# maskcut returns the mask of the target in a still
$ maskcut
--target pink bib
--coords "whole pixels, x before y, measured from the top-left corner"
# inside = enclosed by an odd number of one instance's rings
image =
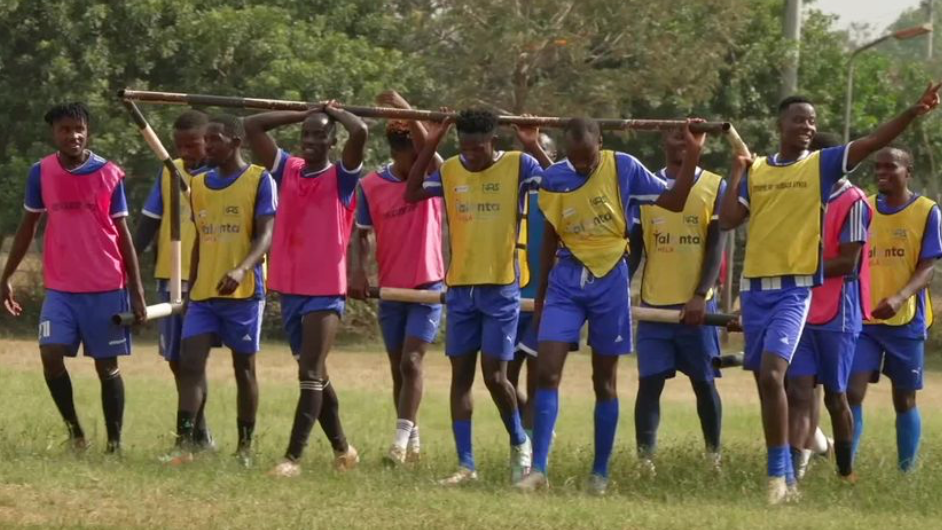
[[[304,178],[301,174],[306,162],[300,157],[291,157],[286,160],[279,193],[279,203],[275,221],[268,280],[268,288],[284,294],[311,296],[345,296],[347,287],[346,255],[354,218],[355,197],[347,207],[339,199],[336,165],[313,178]]]
[[[115,189],[124,177],[123,171],[110,161],[96,171],[86,174],[73,174],[63,168],[55,153],[42,159],[40,163],[40,176],[42,199],[47,211],[48,219],[45,231],[43,263],[45,288],[77,293],[113,291],[125,287],[125,272],[119,247],[117,227],[110,215],[111,199]]]
[[[392,181],[375,172],[360,181],[361,188],[366,198],[376,237],[376,254],[380,287],[414,288],[444,279],[444,268],[441,239],[443,206],[440,197],[413,203],[405,202],[406,183],[402,181]]]
[[[841,230],[850,211],[856,201],[862,201],[870,210],[871,217],[873,213],[865,194],[858,187],[850,187],[827,205],[824,224],[824,237],[823,256],[824,260],[833,259],[839,255],[840,236]],[[846,280],[843,276],[824,278],[824,283],[812,290],[812,302],[807,322],[812,325],[829,323],[837,314],[841,303],[842,290]],[[859,296],[864,321],[870,319],[870,297],[869,251],[869,241],[864,244],[860,263],[860,270],[858,278]]]

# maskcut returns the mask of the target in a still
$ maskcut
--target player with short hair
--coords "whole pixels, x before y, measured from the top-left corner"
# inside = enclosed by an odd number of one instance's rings
[[[720,445],[722,406],[714,379],[721,375],[712,362],[721,355],[717,328],[702,325],[705,312],[716,312],[715,289],[723,255],[723,239],[718,222],[718,205],[725,187],[723,177],[697,167],[692,188],[682,212],[672,212],[655,205],[643,205],[637,208],[630,239],[633,248],[628,261],[632,271],[637,268],[643,254],[646,258],[641,283],[641,303],[646,306],[683,310],[682,322],[678,324],[639,322],[637,332],[639,383],[635,407],[635,430],[638,454],[644,470],[653,476],[658,425],[660,421],[660,397],[667,379],[673,378],[678,370],[687,375],[696,396],[698,415],[710,463],[717,468],[720,463]],[[662,144],[667,166],[655,174],[672,187],[682,168],[687,148],[683,131],[677,130],[662,134]]]
[[[203,174],[211,168],[207,164],[205,134],[208,118],[205,113],[192,109],[181,113],[173,123],[173,141],[178,158],[173,161],[182,178],[181,190],[184,194],[180,201],[181,270],[188,274],[196,230],[190,210],[190,204],[187,198],[191,182],[194,176]],[[134,239],[136,251],[141,255],[153,242],[156,246],[156,261],[154,274],[157,281],[157,292],[160,303],[170,302],[171,250],[171,220],[169,195],[171,191],[171,175],[168,169],[162,167],[148,196],[142,211],[143,215],[137,227]],[[166,359],[174,377],[178,392],[180,388],[180,371],[179,367],[182,329],[184,318],[182,314],[174,314],[158,321],[159,339],[158,346],[160,354]],[[195,419],[194,436],[199,446],[211,448],[215,445],[212,436],[206,424],[204,412],[208,395],[206,378],[200,382],[203,393],[203,400]],[[185,279],[182,283],[182,291],[185,297],[190,289]]]
[[[498,118],[490,111],[469,109],[430,127],[428,142],[411,168],[407,183],[406,200],[412,203],[443,196],[448,224],[451,261],[446,275],[447,293],[446,354],[452,364],[451,413],[459,467],[455,473],[439,482],[443,485],[460,485],[477,479],[472,443],[472,408],[471,393],[479,350],[484,381],[500,413],[510,437],[511,453],[511,481],[519,480],[530,466],[530,441],[523,429],[514,389],[507,379],[507,363],[513,359],[519,311],[520,288],[516,263],[519,222],[527,191],[539,183],[540,163],[532,156],[516,151],[499,151],[495,148]],[[425,179],[425,169],[453,123],[457,126],[460,154],[445,161],[439,170]],[[538,130],[534,127],[519,127],[516,133],[527,150],[546,158],[538,142]]]
[[[521,490],[530,491],[548,487],[547,470],[551,439],[559,408],[558,393],[563,367],[572,343],[578,341],[581,328],[588,321],[596,402],[595,413],[595,456],[588,486],[594,494],[604,494],[608,484],[608,465],[614,442],[619,412],[616,388],[618,359],[632,350],[628,267],[625,258],[628,248],[629,209],[635,204],[655,203],[671,211],[681,211],[691,189],[704,135],[685,132],[686,154],[675,185],[671,190],[631,155],[602,149],[602,136],[597,121],[577,117],[567,124],[564,134],[567,158],[544,170],[538,205],[547,219],[541,255],[541,278],[535,307],[540,314],[537,387],[534,399],[533,470],[516,486]]]
[[[857,341],[848,395],[854,418],[853,449],[855,455],[864,426],[862,404],[869,382],[877,382],[881,370],[891,381],[893,402],[896,415],[898,466],[904,472],[914,470],[921,438],[921,417],[916,402],[916,392],[923,388],[924,348],[928,328],[934,320],[929,290],[936,261],[942,256],[942,242],[939,206],[932,200],[910,190],[908,185],[913,173],[913,159],[910,152],[900,147],[889,147],[878,151],[874,163],[878,193],[868,198],[874,212],[871,227],[871,246],[869,254],[870,298],[873,307],[872,318],[864,322],[863,330]]]
[[[445,274],[441,240],[443,204],[440,198],[409,204],[405,199],[406,180],[419,151],[424,147],[427,133],[420,121],[388,121],[385,134],[393,162],[360,180],[356,216],[356,256],[349,291],[352,298],[366,299],[370,286],[366,268],[372,249],[370,234],[375,234],[379,287],[415,289],[440,291]],[[380,301],[378,318],[392,373],[394,403],[398,414],[393,442],[383,458],[386,463],[395,465],[418,461],[420,454],[420,441],[417,417],[423,391],[423,360],[428,347],[436,338],[443,305],[386,301]],[[407,109],[411,108],[406,100],[395,91],[387,91],[378,96],[378,103],[385,106]],[[435,170],[439,165],[437,156],[428,169]]]
[[[197,414],[202,406],[207,359],[212,347],[220,342],[230,349],[237,386],[237,420],[238,444],[236,455],[245,466],[251,464],[251,448],[258,404],[258,389],[255,365],[256,354],[260,349],[260,339],[265,300],[264,258],[271,244],[277,200],[275,183],[264,167],[244,162],[241,150],[246,135],[241,119],[223,114],[211,118],[205,130],[207,160],[214,168],[191,179],[190,201],[197,234],[194,241],[189,274],[190,289],[182,332],[180,400],[177,431],[184,442],[168,462],[173,465],[193,460],[192,450],[198,445],[195,435]]]
[[[866,136],[847,145],[813,152],[809,148],[817,128],[815,107],[803,97],[788,97],[778,107],[779,152],[774,155],[753,160],[743,156],[736,157],[720,212],[721,228],[729,231],[749,220],[749,230],[741,287],[742,319],[746,343],[744,368],[755,372],[760,397],[764,432],[768,451],[768,502],[774,505],[797,497],[788,439],[788,407],[784,381],[786,371],[800,340],[811,302],[811,288],[823,282],[821,251],[824,206],[834,184],[864,159],[896,138],[913,120],[937,107],[939,85],[930,85],[915,105]]]
[[[301,473],[300,461],[314,423],[319,420],[332,445],[335,467],[340,470],[350,469],[360,461],[356,449],[347,442],[340,422],[337,395],[330,383],[326,362],[345,308],[347,289],[347,249],[352,231],[356,204],[356,187],[361,172],[368,131],[362,120],[332,101],[305,112],[272,112],[257,114],[246,118],[248,137],[257,159],[271,169],[280,189],[280,203],[271,252],[268,288],[281,294],[282,321],[293,352],[299,363],[299,396],[293,425],[284,459],[270,473],[275,476],[294,477]],[[279,147],[267,130],[301,122],[301,156],[292,156]],[[337,142],[337,121],[349,132],[339,163],[331,163],[330,152]]]
[[[88,444],[75,409],[71,380],[64,361],[65,357],[75,357],[81,344],[85,356],[92,357],[101,385],[102,406],[107,434],[107,453],[120,452],[125,395],[124,384],[118,366],[118,357],[131,354],[130,329],[111,323],[111,315],[132,309],[138,324],[145,319],[144,294],[132,238],[126,223],[128,212],[122,168],[87,149],[91,132],[89,111],[83,103],[54,105],[44,116],[57,150],[32,166],[26,185],[24,212],[0,280],[0,296],[7,311],[15,317],[23,310],[16,300],[11,278],[27,253],[43,213],[47,218],[42,259],[45,294],[39,325],[39,345],[45,380],[54,401],[68,428],[71,445],[82,451]]]

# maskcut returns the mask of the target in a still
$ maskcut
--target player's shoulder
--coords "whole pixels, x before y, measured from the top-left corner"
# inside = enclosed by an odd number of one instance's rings
[[[567,157],[552,164],[543,170],[542,181],[541,179],[542,188],[552,191],[557,191],[555,188],[559,186],[564,179],[572,176],[575,172]]]

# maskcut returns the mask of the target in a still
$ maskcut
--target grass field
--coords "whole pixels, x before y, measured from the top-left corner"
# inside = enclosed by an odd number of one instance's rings
[[[80,359],[70,364],[80,417],[95,446],[84,455],[75,456],[62,445],[65,433],[43,382],[36,347],[32,341],[1,340],[0,351],[0,527],[133,528],[380,528],[384,527],[573,528],[853,528],[866,527],[933,528],[942,520],[942,418],[935,412],[942,396],[942,377],[932,372],[922,397],[924,424],[923,458],[917,473],[908,477],[896,473],[893,416],[886,383],[874,387],[868,399],[866,436],[857,468],[862,480],[853,488],[837,481],[829,463],[818,462],[803,485],[804,499],[798,504],[769,509],[764,503],[764,452],[752,379],[738,370],[729,370],[719,384],[725,407],[725,463],[721,474],[710,473],[700,455],[701,440],[690,388],[682,379],[670,383],[664,397],[657,478],[644,479],[635,468],[632,413],[636,383],[634,359],[625,359],[620,370],[621,417],[610,496],[600,499],[587,496],[582,489],[591,460],[592,400],[587,358],[576,354],[567,365],[549,493],[524,497],[509,487],[507,437],[481,382],[476,387],[475,444],[481,482],[460,490],[441,490],[432,482],[455,469],[447,405],[448,365],[440,351],[430,354],[427,364],[427,391],[421,414],[424,460],[415,469],[387,470],[379,463],[394,426],[387,362],[377,347],[344,348],[330,357],[331,378],[340,394],[342,414],[350,441],[362,451],[360,468],[341,476],[330,469],[330,448],[316,427],[299,479],[278,481],[264,475],[284,450],[296,399],[294,364],[283,345],[270,345],[259,357],[261,395],[255,468],[243,469],[230,456],[235,442],[235,404],[228,355],[220,352],[212,358],[208,416],[221,450],[181,469],[165,468],[156,459],[171,447],[176,395],[169,372],[152,345],[138,345],[134,356],[122,364],[128,396],[125,426],[125,453],[121,459],[105,457],[98,384],[90,361]]]

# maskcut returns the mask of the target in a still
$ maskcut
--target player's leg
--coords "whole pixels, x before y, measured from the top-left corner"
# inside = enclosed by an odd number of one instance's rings
[[[852,481],[856,479],[853,473],[853,445],[854,419],[847,397],[847,390],[853,363],[853,358],[857,336],[853,333],[825,332],[815,331],[819,343],[820,367],[818,380],[824,388],[825,404],[830,416],[833,429],[834,445],[834,452],[839,476]],[[817,395],[813,401],[818,402]]]
[[[423,362],[430,340],[410,335],[405,340],[400,361],[400,373],[402,381],[402,387],[397,405],[397,427],[396,446],[408,451],[407,456],[413,461],[418,459],[420,449],[418,433],[418,411],[424,391],[423,370]]]
[[[848,385],[847,397],[854,423],[854,429],[852,441],[852,457],[856,459],[865,424],[862,406],[869,384],[878,380],[884,356],[883,346],[872,336],[867,331],[866,325],[863,332],[859,335],[856,342],[851,372]]]
[[[84,433],[77,416],[74,403],[72,383],[64,361],[65,357],[75,357],[80,343],[78,321],[71,307],[69,294],[50,290],[46,294],[41,311],[39,329],[39,346],[45,381],[55,404],[68,428],[71,444],[78,449],[84,449],[87,445]]]
[[[559,408],[559,386],[565,362],[569,352],[569,341],[552,341],[546,340],[539,343],[539,361],[536,365],[536,387],[532,403],[534,419],[532,448],[533,456],[530,475],[517,484],[522,490],[533,490],[547,486],[546,478],[552,439]]]
[[[640,322],[638,326],[637,349],[638,387],[634,409],[635,434],[637,453],[642,472],[651,478],[656,474],[654,460],[657,443],[657,435],[660,419],[660,399],[666,380],[675,376],[677,367],[678,353],[673,338],[678,333],[677,326],[647,322]]]
[[[250,454],[257,414],[259,395],[255,363],[255,352],[245,353],[232,350],[231,354],[233,367],[237,388],[237,429],[238,437],[237,454],[245,459]]]
[[[448,315],[446,322],[446,353],[451,364],[450,407],[453,434],[458,461],[458,468],[455,473],[439,481],[440,485],[449,486],[460,485],[477,479],[473,450],[472,425],[473,401],[471,392],[476,373],[477,361],[477,352],[481,349],[482,333],[482,315],[473,302],[473,288],[458,287],[449,289],[446,293],[446,304]]]
[[[77,301],[79,330],[84,347],[85,354],[95,359],[96,371],[100,380],[102,406],[108,440],[107,451],[111,453],[120,451],[121,431],[125,400],[124,384],[118,366],[118,357],[129,355],[131,351],[131,337],[129,328],[117,325],[111,322],[111,315],[127,311],[131,308],[127,293],[124,289],[107,292],[74,296]]]
[[[205,374],[199,384],[201,388],[203,399],[198,411],[195,419],[194,438],[200,447],[212,448],[215,443],[205,421],[205,410],[208,398],[208,383]],[[174,380],[178,395],[181,390],[181,367],[178,354],[175,359],[168,361],[168,365],[174,377]],[[177,433],[178,441],[180,440],[179,433]],[[179,417],[176,422],[179,424]]]
[[[619,403],[617,393],[617,365],[619,356],[615,355],[600,354],[593,348],[592,356],[593,384],[596,400],[594,415],[594,431],[595,453],[592,469],[592,476],[597,483],[599,478],[606,482],[596,489],[595,493],[603,494],[609,474],[609,462],[614,446],[619,414]]]
[[[807,469],[808,460],[805,447],[808,437],[813,433],[812,424],[812,410],[815,398],[815,375],[794,375],[789,369],[787,389],[788,409],[788,436],[793,469],[797,479],[802,479]]]
[[[68,429],[70,441],[75,448],[83,449],[86,445],[85,435],[76,413],[70,376],[63,361],[66,356],[74,356],[71,346],[62,344],[45,344],[40,346],[40,351],[45,381],[55,404]]]
[[[714,470],[718,469],[720,461],[722,418],[722,403],[714,380],[722,375],[713,362],[721,355],[718,330],[714,327],[701,326],[699,327],[684,327],[675,339],[678,352],[678,369],[688,376],[697,401],[697,412],[701,427],[708,459]],[[712,301],[710,307],[715,307]]]
[[[339,316],[334,311],[315,311],[301,316],[301,342],[299,362],[299,377],[300,393],[288,447],[285,456],[288,461],[298,462],[308,441],[311,429],[320,415],[323,402],[324,385],[327,378],[326,363],[327,354],[332,345],[339,322]]]
[[[123,380],[120,373],[117,357],[95,358],[95,368],[101,384],[101,400],[108,441],[106,450],[110,453],[119,452],[121,447],[121,433],[125,402],[125,392]]]
[[[178,396],[177,431],[180,444],[185,452],[192,451],[196,446],[195,431],[197,414],[204,400],[204,388],[202,384],[206,377],[206,363],[211,349],[216,340],[216,335],[212,333],[204,333],[185,337],[182,342],[179,370],[180,376],[180,384]],[[182,455],[185,461],[186,455]]]
[[[906,472],[912,471],[915,467],[920,444],[922,427],[921,416],[916,403],[916,393],[923,388],[924,354],[924,343],[923,339],[895,338],[888,342],[884,370],[892,383],[892,393],[893,403],[896,414],[896,427],[899,470]]]
[[[339,410],[339,400],[336,391],[328,378],[324,384],[321,412],[317,420],[329,442],[335,455],[351,455],[350,446],[347,441],[340,417]]]
[[[526,384],[525,380],[522,388],[520,378],[523,370],[527,354],[518,348],[515,352],[514,357],[507,364],[507,380],[514,389],[518,408],[520,411],[522,422],[526,428],[527,422],[528,396],[526,392]]]

